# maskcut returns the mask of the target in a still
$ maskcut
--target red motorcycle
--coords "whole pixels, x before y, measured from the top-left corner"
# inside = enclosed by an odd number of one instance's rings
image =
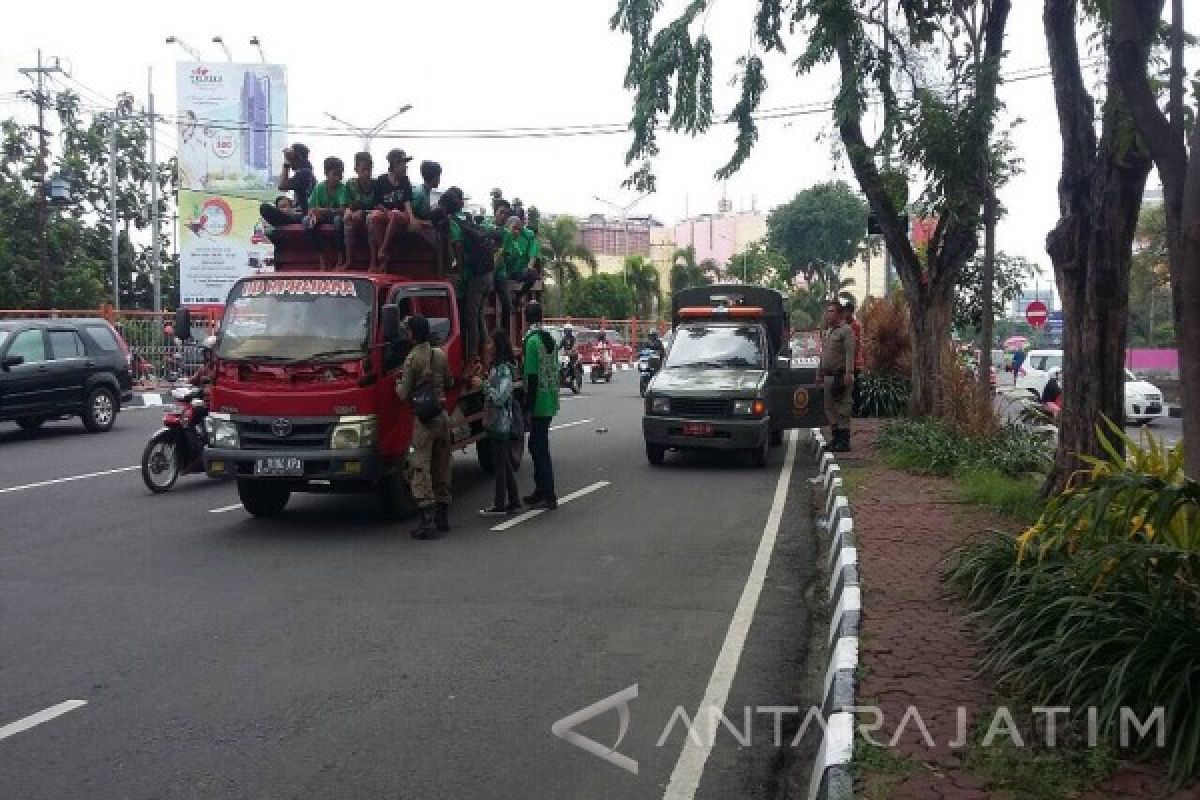
[[[204,472],[203,451],[207,443],[203,423],[207,413],[207,404],[204,398],[204,388],[190,386],[174,388],[171,393],[177,405],[164,414],[163,427],[151,437],[144,448],[141,464],[142,477],[147,488],[155,494],[170,491],[180,475]]]

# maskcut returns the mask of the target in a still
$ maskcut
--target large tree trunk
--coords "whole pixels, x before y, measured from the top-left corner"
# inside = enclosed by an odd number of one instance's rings
[[[991,396],[991,352],[994,334],[995,243],[996,235],[997,200],[994,188],[990,183],[991,176],[989,171],[989,185],[984,204],[984,253],[982,269],[982,310],[980,326],[980,357],[978,367],[978,381],[984,396]]]
[[[1053,263],[1064,311],[1064,358],[1059,438],[1054,468],[1045,485],[1047,493],[1058,492],[1081,465],[1080,455],[1103,456],[1098,430],[1106,417],[1119,425],[1123,422],[1124,353],[1127,329],[1128,287],[1132,245],[1143,189],[1151,166],[1148,157],[1137,149],[1130,134],[1132,126],[1111,65],[1108,78],[1111,93],[1104,107],[1101,136],[1097,143],[1093,120],[1094,103],[1083,82],[1076,36],[1076,0],[1047,0],[1044,13],[1063,148],[1063,164],[1059,187],[1061,220],[1047,238],[1047,250]]]
[[[910,305],[910,328],[912,336],[912,356],[910,414],[920,416],[936,414],[944,406],[945,370],[956,365],[944,363],[945,346],[951,341],[951,333],[953,309],[953,294],[945,292],[935,294],[926,292],[920,303]]]
[[[1181,242],[1176,270],[1172,274],[1178,290],[1174,292],[1176,337],[1179,357],[1183,404],[1183,437],[1185,452],[1185,473],[1193,480],[1200,481],[1200,126],[1195,126],[1191,142],[1191,155],[1187,170],[1182,209]]]

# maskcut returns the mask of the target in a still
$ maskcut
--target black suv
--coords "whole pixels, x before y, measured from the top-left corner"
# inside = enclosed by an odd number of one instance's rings
[[[0,421],[14,420],[24,430],[36,429],[48,419],[80,416],[87,430],[95,432],[107,431],[112,427],[122,404],[132,400],[132,379],[128,347],[117,331],[104,319],[0,319]]]

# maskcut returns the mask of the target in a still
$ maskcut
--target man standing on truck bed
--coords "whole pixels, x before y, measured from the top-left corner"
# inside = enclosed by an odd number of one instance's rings
[[[445,391],[451,388],[452,380],[446,354],[430,344],[430,327],[426,317],[415,315],[406,321],[413,345],[404,362],[402,376],[396,387],[396,392],[401,401],[412,401],[413,411],[412,451],[408,460],[409,480],[413,497],[420,511],[420,521],[411,533],[414,539],[431,539],[436,533],[449,531],[448,512],[450,500],[451,457],[449,420],[445,411]],[[435,413],[422,421],[423,407],[427,399],[433,401]],[[431,391],[433,398],[422,397]]]
[[[529,450],[534,466],[535,490],[523,500],[527,505],[552,510],[558,508],[552,461],[549,448],[549,430],[553,419],[559,408],[558,356],[554,338],[542,328],[542,310],[540,304],[531,301],[525,308],[525,317],[529,327],[522,347],[524,360],[522,372],[525,380],[525,411],[529,424]]]
[[[831,450],[839,452],[850,451],[850,434],[853,373],[856,344],[852,330],[844,318],[844,311],[839,301],[831,300],[826,305],[824,319],[827,330],[822,345],[822,353],[818,373],[824,382],[826,415],[831,429]]]

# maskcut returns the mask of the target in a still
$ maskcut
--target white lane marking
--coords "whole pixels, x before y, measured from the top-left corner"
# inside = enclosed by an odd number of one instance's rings
[[[749,575],[736,608],[694,722],[699,737],[687,736],[664,795],[664,800],[693,800],[699,786],[707,759],[714,744],[716,714],[711,709],[724,710],[765,580],[785,508],[795,457],[797,440],[794,432],[789,432],[787,453],[776,487],[773,501]]]
[[[5,494],[70,482],[127,472],[140,469],[140,464],[131,466],[89,473],[63,478],[49,480],[17,486],[0,489],[0,494]]]
[[[489,530],[496,532],[503,531],[548,512],[543,508],[529,511],[497,525]],[[562,506],[574,500],[611,485],[609,481],[599,481],[558,499],[558,505]]]
[[[213,509],[209,509],[209,513],[223,513],[243,509],[243,505],[239,501],[239,503],[223,507]]]
[[[16,721],[0,728],[0,740],[4,739],[34,727],[85,705],[86,701],[74,699],[76,700],[68,700]]]
[[[554,431],[572,427],[589,423],[593,421],[593,420],[589,418],[587,419],[579,420],[550,427],[549,430]]]

